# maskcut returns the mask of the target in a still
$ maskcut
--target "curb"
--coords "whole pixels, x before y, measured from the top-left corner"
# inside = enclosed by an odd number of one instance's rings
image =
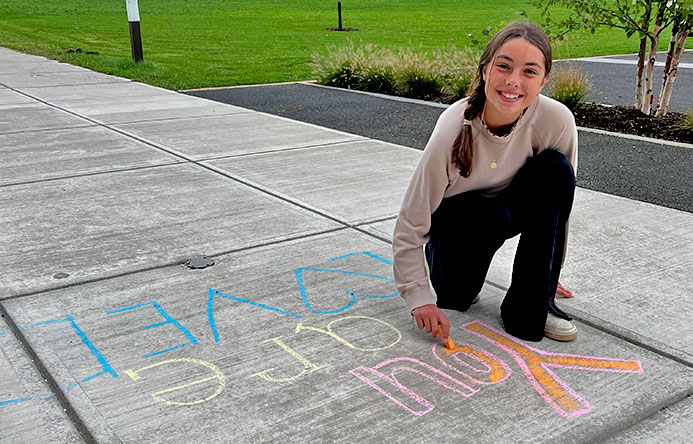
[[[653,143],[662,145],[682,148],[693,149],[693,144],[683,142],[671,141],[640,136],[622,133],[618,133],[604,130],[577,126],[577,129],[580,131],[597,134],[604,135],[643,142]]]
[[[221,90],[243,88],[261,87],[268,86],[275,86],[297,84],[310,84],[318,81],[316,80],[308,80],[304,81],[298,81],[280,82],[261,84],[234,85],[232,86],[210,87],[190,89],[177,90],[177,92],[182,93],[200,91],[206,91]]]
[[[311,80],[302,82],[290,82],[296,84],[305,84],[310,86],[366,95],[390,100],[416,104],[445,109],[449,107],[450,105],[416,99],[388,95],[377,93],[332,87],[315,83]],[[598,129],[588,128],[579,126],[576,128],[580,131],[609,136],[625,139],[674,147],[693,149],[693,144],[683,142],[671,141],[628,134],[614,132]]]
[[[315,87],[333,90],[366,95],[390,100],[423,105],[445,109],[451,105],[417,99],[409,98],[389,95],[358,90],[333,87],[316,83],[312,81],[298,82],[294,82],[300,84],[304,84]]]

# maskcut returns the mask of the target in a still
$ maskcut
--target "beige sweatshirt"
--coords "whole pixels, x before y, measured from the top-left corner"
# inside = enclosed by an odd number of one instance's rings
[[[478,117],[472,120],[473,154],[472,173],[466,178],[461,176],[458,169],[452,161],[452,146],[461,130],[466,102],[466,98],[456,102],[442,113],[427,144],[404,197],[393,235],[394,274],[396,286],[410,309],[436,302],[430,290],[422,246],[427,242],[431,223],[431,216],[444,198],[473,190],[480,190],[489,196],[495,196],[510,183],[516,173],[528,158],[546,148],[556,148],[566,156],[577,172],[577,132],[573,115],[563,104],[543,95],[538,95],[522,116],[511,133],[503,137],[492,134]],[[494,159],[497,165],[495,170],[490,166]]]

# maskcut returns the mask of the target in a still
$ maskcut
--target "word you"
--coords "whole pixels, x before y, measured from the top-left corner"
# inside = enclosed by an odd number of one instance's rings
[[[349,372],[413,415],[418,416],[425,415],[434,409],[434,404],[420,396],[399,381],[396,375],[403,372],[413,373],[459,395],[468,398],[479,392],[482,386],[501,383],[510,377],[511,370],[507,363],[482,348],[469,344],[458,345],[452,350],[447,350],[441,342],[432,345],[432,354],[442,366],[443,370],[411,357],[402,357],[385,360],[371,367],[359,366]],[[578,417],[593,410],[593,406],[552,372],[551,368],[564,368],[593,371],[623,373],[643,373],[640,361],[614,359],[545,352],[476,320],[462,326],[466,331],[493,344],[509,354],[521,369],[527,379],[543,399],[559,414],[569,419]]]

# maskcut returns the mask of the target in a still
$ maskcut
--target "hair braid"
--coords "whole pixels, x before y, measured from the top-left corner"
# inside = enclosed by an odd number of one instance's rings
[[[460,133],[453,144],[453,152],[452,159],[455,164],[460,170],[460,174],[464,177],[468,177],[472,170],[472,136],[471,125],[465,122]],[[464,121],[470,121],[478,116],[482,113],[486,98],[485,94],[483,81],[476,81],[473,85],[472,91],[468,99],[467,106],[464,113]]]

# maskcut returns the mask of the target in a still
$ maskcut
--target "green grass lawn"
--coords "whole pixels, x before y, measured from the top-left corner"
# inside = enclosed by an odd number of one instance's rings
[[[453,43],[459,47],[470,45],[469,32],[477,34],[487,26],[517,20],[515,12],[524,9],[538,22],[540,14],[523,0],[434,0],[346,0],[342,2],[343,26],[357,28],[359,32],[328,32],[324,28],[337,26],[337,0],[139,0],[144,58],[144,63],[137,65],[132,63],[125,0],[1,0],[0,5],[0,45],[171,89],[180,89],[312,79],[308,63],[314,50],[323,51],[327,44],[341,44],[351,39],[357,43],[375,43],[388,48],[411,47],[425,50]],[[556,58],[637,52],[638,43],[635,38],[628,40],[621,31],[603,29],[592,35],[587,33],[572,37],[554,48]],[[668,40],[667,35],[660,46],[664,49]]]

